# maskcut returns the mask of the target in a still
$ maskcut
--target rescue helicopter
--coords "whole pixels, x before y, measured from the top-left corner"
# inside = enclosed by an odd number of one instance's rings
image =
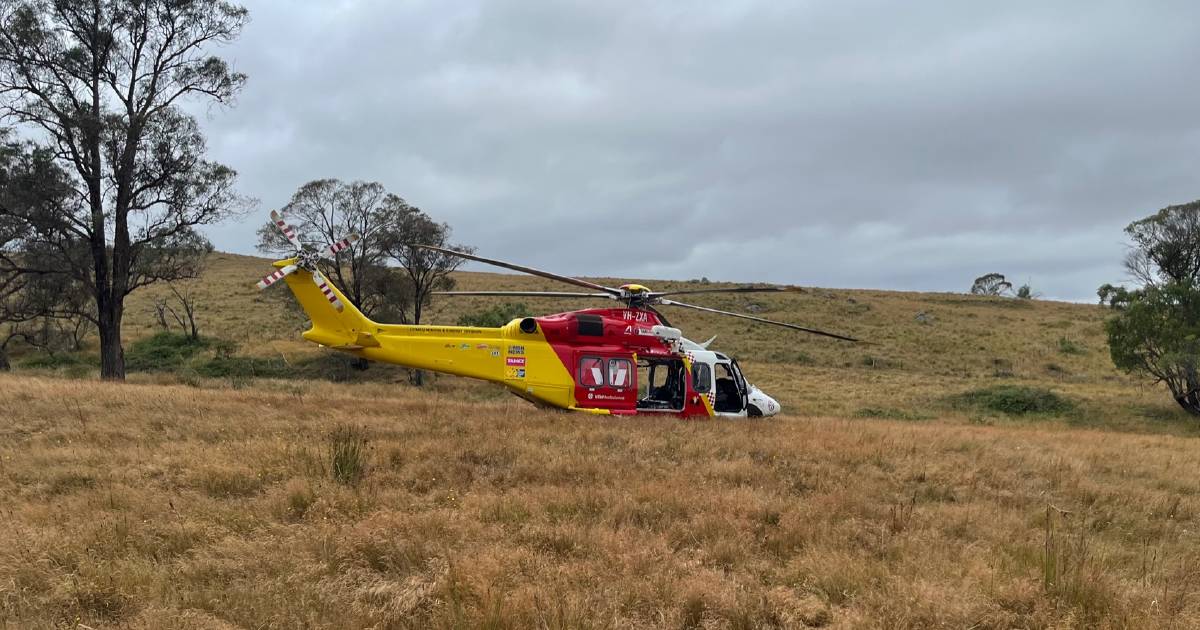
[[[732,317],[850,342],[858,339],[808,327],[676,301],[674,297],[694,294],[784,292],[799,290],[772,286],[691,289],[657,292],[637,283],[611,287],[508,262],[429,245],[413,246],[588,289],[580,292],[532,291],[442,291],[436,295],[599,299],[617,302],[620,306],[587,309],[535,317],[518,318],[499,328],[455,326],[382,324],[369,320],[317,269],[320,259],[335,260],[338,253],[353,246],[358,237],[353,234],[321,250],[303,246],[295,233],[277,212],[271,211],[272,220],[296,250],[292,257],[272,263],[277,270],[257,283],[262,290],[283,279],[311,321],[311,328],[301,335],[308,341],[362,358],[497,383],[518,396],[540,406],[607,415],[653,414],[679,416],[767,417],[782,411],[776,400],[747,381],[735,358],[708,348],[715,337],[699,344],[684,337],[656,307],[677,307]]]

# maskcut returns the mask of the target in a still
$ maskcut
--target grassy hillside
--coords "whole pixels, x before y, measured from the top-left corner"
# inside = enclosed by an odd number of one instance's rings
[[[1061,415],[1057,421],[1143,430],[1195,434],[1195,426],[1160,389],[1117,372],[1109,359],[1102,326],[1106,311],[1093,305],[947,294],[810,288],[800,294],[731,296],[697,296],[694,303],[852,334],[871,343],[851,344],[689,310],[664,308],[665,314],[690,338],[700,341],[717,334],[713,347],[739,358],[750,380],[778,398],[790,415],[953,416],[985,423],[1000,420],[993,413],[946,404],[946,397],[976,388],[1003,385],[1028,385],[1052,389],[1078,403],[1076,413]],[[221,253],[214,255],[207,272],[193,287],[199,299],[202,332],[237,341],[242,354],[293,359],[324,352],[298,338],[307,325],[283,286],[261,293],[252,284],[270,270],[269,260]],[[460,289],[561,290],[559,283],[521,275],[466,272],[457,274]],[[496,298],[454,298],[435,301],[426,320],[432,323],[455,323],[463,313],[477,312],[498,303]],[[152,300],[155,289],[134,295],[128,310],[126,334],[134,338],[154,332]],[[611,304],[606,301],[522,299],[533,315]],[[658,289],[722,285],[650,280],[600,278],[609,285],[638,280]]]
[[[490,385],[449,377],[412,389],[400,371],[378,368],[328,379],[215,377],[206,372],[134,373],[126,386],[24,368],[0,379],[0,627],[233,628],[237,627],[518,628],[862,628],[1124,628],[1200,626],[1200,454],[1192,441],[1200,430],[1162,391],[1113,370],[1101,333],[1105,311],[1090,305],[861,290],[812,289],[793,295],[697,298],[695,302],[858,335],[873,344],[852,345],[688,311],[667,313],[687,335],[739,357],[750,379],[781,400],[785,414],[762,422],[687,422],[658,418],[606,418],[539,410]],[[219,253],[192,290],[199,296],[202,333],[237,343],[233,359],[309,367],[327,352],[298,340],[305,323],[282,289],[259,294],[252,283],[270,269],[263,259]],[[520,276],[462,272],[460,288],[559,289],[552,283]],[[127,338],[147,340],[154,331],[151,291],[129,303]],[[467,299],[435,303],[429,321],[450,323],[496,302]],[[533,315],[582,307],[582,303],[526,299]],[[691,284],[646,281],[658,289]]]
[[[472,402],[463,390],[410,391],[379,384],[265,382],[249,388],[125,385],[10,376],[0,379],[0,504],[0,626],[17,628],[86,627],[672,628],[1195,627],[1200,623],[1200,504],[1195,489],[1200,453],[1188,439],[1034,425],[985,427],[942,422],[783,417],[763,422],[684,422],[660,419],[609,419],[536,410],[514,398]],[[342,423],[364,440],[359,459],[331,454],[333,427]]]

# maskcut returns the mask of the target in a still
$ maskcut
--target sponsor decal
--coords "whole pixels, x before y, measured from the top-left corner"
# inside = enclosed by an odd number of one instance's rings
[[[485,343],[480,344],[476,345],[476,349],[483,350],[485,350],[489,349],[489,345]]]
[[[525,378],[526,374],[526,370],[523,368],[519,368],[521,369],[517,369],[517,378]]]
[[[511,366],[526,366],[526,361],[525,357],[510,357],[512,356],[506,358],[506,365]]]
[[[524,379],[526,376],[525,369],[523,368],[508,367],[506,370],[506,378],[511,379]]]
[[[491,351],[491,355],[493,358],[497,358],[501,355],[499,349],[492,349]]]
[[[465,350],[463,351],[470,349],[471,345],[468,343],[463,343],[459,346],[461,350]]]
[[[624,397],[615,395],[603,394],[598,393],[594,395],[594,399],[603,400],[612,400],[619,401],[624,400]],[[589,399],[593,398],[593,394],[589,394]]]
[[[512,345],[508,347],[508,354],[513,355],[522,355],[526,352],[523,345]]]

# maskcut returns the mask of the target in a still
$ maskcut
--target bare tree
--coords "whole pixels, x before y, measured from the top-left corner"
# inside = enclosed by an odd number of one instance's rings
[[[450,254],[416,247],[413,245],[429,245],[469,253],[473,252],[475,248],[450,244],[451,230],[449,224],[436,222],[418,208],[405,204],[405,211],[401,220],[394,225],[387,250],[389,257],[403,269],[411,282],[411,314],[410,323],[417,324],[421,322],[423,307],[429,304],[433,291],[452,289],[455,282],[450,274],[463,264],[464,259]]]
[[[0,265],[21,274],[64,274],[86,286],[93,300],[89,318],[98,326],[102,377],[123,380],[125,372],[120,332],[126,296],[145,285],[189,277],[195,273],[195,261],[211,248],[193,228],[220,220],[243,203],[233,190],[234,171],[204,159],[205,142],[194,119],[179,107],[184,99],[193,98],[228,104],[246,80],[222,59],[205,53],[206,48],[235,40],[248,18],[245,8],[222,0],[0,0],[0,116],[37,135],[46,147],[34,153],[31,176],[53,192],[53,203],[15,205],[2,209],[27,227],[23,246],[45,247],[56,252],[55,266],[37,267],[0,251]]]
[[[381,183],[357,181],[348,184],[336,179],[323,179],[310,182],[300,187],[281,211],[305,247],[322,249],[352,233],[359,234],[359,239],[348,248],[334,255],[336,259],[322,262],[322,271],[334,280],[354,305],[368,317],[391,311],[389,303],[404,288],[401,278],[386,266],[388,235],[404,214],[406,205],[401,198],[387,192]],[[269,222],[260,227],[258,248],[262,251],[279,255],[291,255],[293,247],[273,223]]]
[[[193,340],[200,340],[197,316],[197,298],[190,287],[182,289],[172,282],[169,286],[172,296],[162,296],[155,299],[153,304],[157,323],[165,331],[169,330],[173,321],[178,327]]]

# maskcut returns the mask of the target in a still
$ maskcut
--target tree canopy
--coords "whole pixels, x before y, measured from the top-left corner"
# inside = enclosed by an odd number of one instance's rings
[[[1130,289],[1104,284],[1097,291],[1101,303],[1112,307],[1115,315],[1105,322],[1111,357],[1117,367],[1131,373],[1141,373],[1167,385],[1176,402],[1189,413],[1200,416],[1200,375],[1196,372],[1200,361],[1200,202],[1167,207],[1154,215],[1130,224],[1125,230],[1134,244],[1126,259],[1126,267],[1132,277],[1142,283],[1142,287]]]

